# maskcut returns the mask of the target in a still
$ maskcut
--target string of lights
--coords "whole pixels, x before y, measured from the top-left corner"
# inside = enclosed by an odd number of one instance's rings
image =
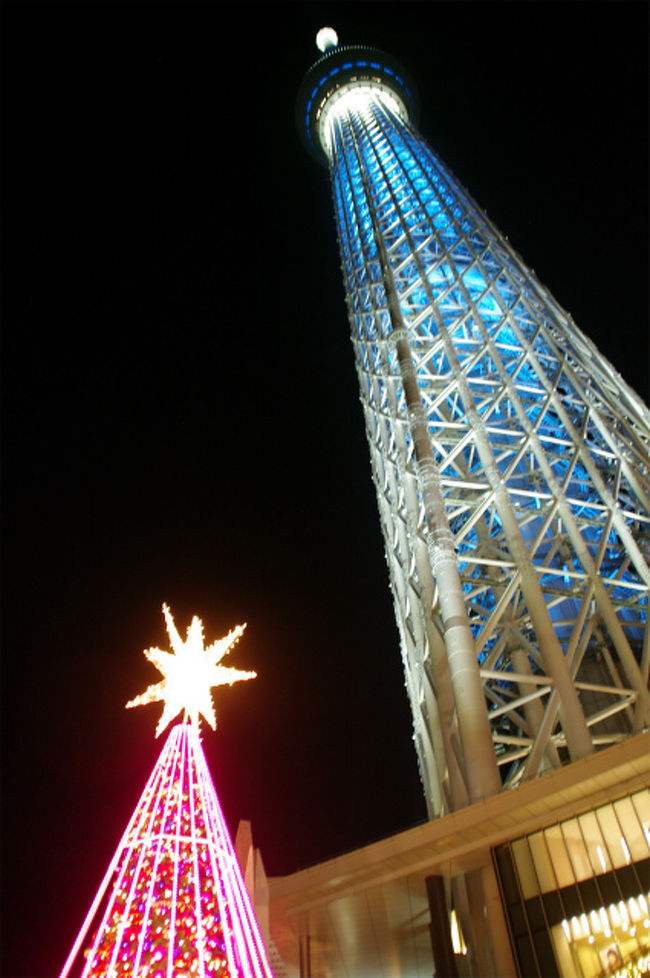
[[[152,648],[145,653],[166,678],[126,705],[133,706],[164,699],[165,705],[158,732],[182,708],[187,719],[173,726],[60,976],[72,975],[83,948],[81,978],[211,978],[272,978],[264,946],[200,741],[198,716],[200,711],[212,725],[215,721],[209,687],[254,676],[216,664],[238,640],[242,625],[205,650],[201,621],[194,617],[185,641],[181,641],[168,608],[163,606],[174,655]]]

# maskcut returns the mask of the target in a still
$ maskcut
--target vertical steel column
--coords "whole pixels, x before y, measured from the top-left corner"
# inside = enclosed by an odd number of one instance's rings
[[[401,214],[401,210],[376,149],[375,156],[378,166],[382,171],[412,257],[416,266],[460,393],[461,399],[472,429],[474,441],[488,482],[494,494],[495,502],[510,549],[521,576],[521,585],[535,629],[547,672],[553,678],[563,713],[563,723],[572,757],[576,759],[591,753],[594,748],[578,696],[547,610],[543,595],[486,432],[483,419],[477,410],[467,380],[459,362],[453,342],[437,306],[437,302],[409,229]],[[376,99],[371,101],[369,111],[374,115],[383,113],[395,129],[402,127],[401,121]],[[399,309],[399,301],[395,293],[395,304]],[[426,438],[430,442],[426,421]],[[363,119],[359,118],[360,125],[365,126]]]
[[[439,875],[431,875],[425,879],[430,915],[430,932],[435,969],[435,978],[459,978],[452,944],[445,890],[444,878]]]
[[[427,539],[433,574],[439,588],[439,598],[446,650],[463,752],[463,758],[470,799],[475,801],[497,792],[501,785],[493,750],[485,700],[477,664],[475,644],[469,623],[456,557],[455,547],[440,486],[440,478],[433,452],[407,336],[390,267],[378,227],[372,199],[368,196],[368,204],[375,231],[377,248],[392,325],[391,339],[394,340],[409,418],[409,428],[414,447],[419,486],[426,515],[428,534]]]
[[[299,974],[300,978],[312,978],[311,959],[311,939],[309,934],[299,936]]]

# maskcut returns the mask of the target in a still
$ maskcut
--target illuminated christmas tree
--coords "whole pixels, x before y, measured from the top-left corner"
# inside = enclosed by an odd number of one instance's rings
[[[252,678],[256,675],[218,664],[239,639],[245,627],[240,625],[205,649],[202,622],[195,616],[182,641],[167,606],[163,606],[172,652],[149,648],[144,654],[165,677],[127,704],[127,708],[163,700],[165,706],[156,731],[157,737],[182,710],[184,719],[173,727],[104,878],[60,977],[75,975],[90,978],[273,978],[263,943],[200,742],[199,727],[201,714],[213,729],[217,726],[210,688]]]

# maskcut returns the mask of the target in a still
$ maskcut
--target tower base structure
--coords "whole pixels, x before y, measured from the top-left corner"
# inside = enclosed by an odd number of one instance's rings
[[[357,978],[373,978],[380,973],[405,978],[517,975],[526,978],[597,978],[608,974],[628,978],[650,974],[650,735],[648,731],[511,790],[291,876],[270,880],[270,923],[272,935],[291,978],[323,978],[327,975],[353,975]],[[483,893],[489,895],[489,876],[494,880],[496,905],[485,904],[483,917],[466,913],[472,882],[481,879]],[[503,923],[502,945],[498,940],[499,917]],[[489,938],[480,944],[483,929]]]

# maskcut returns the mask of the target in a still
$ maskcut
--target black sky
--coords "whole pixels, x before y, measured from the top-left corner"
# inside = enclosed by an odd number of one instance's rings
[[[245,619],[249,627],[230,664],[258,670],[258,680],[217,693],[218,733],[204,736],[205,749],[231,831],[249,818],[269,874],[286,873],[411,826],[425,818],[345,312],[327,175],[302,151],[293,122],[296,88],[315,55],[314,32],[329,22],[344,41],[374,44],[402,58],[421,90],[421,131],[546,285],[639,393],[647,399],[647,7],[645,3],[406,3],[7,3],[3,3],[3,447],[4,557],[3,732],[3,978],[57,974],[159,752],[153,734],[160,706],[125,712],[122,704],[158,677],[141,650],[166,641],[160,605],[168,601],[180,627],[201,615],[210,639]]]

